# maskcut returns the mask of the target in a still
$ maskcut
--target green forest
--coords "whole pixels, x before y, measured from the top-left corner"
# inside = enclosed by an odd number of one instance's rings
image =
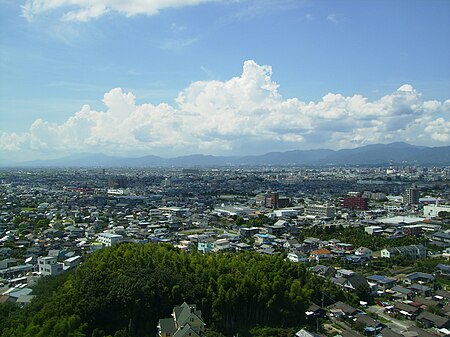
[[[202,316],[207,325],[207,336],[235,335],[238,331],[240,336],[264,336],[269,330],[271,335],[287,336],[297,329],[314,323],[307,321],[304,311],[313,302],[320,303],[325,298],[325,305],[338,300],[356,303],[357,299],[354,294],[344,293],[328,282],[311,274],[304,265],[285,262],[282,255],[262,256],[254,252],[234,254],[202,254],[195,252],[188,253],[167,245],[122,243],[99,251],[89,256],[83,264],[74,271],[55,277],[44,277],[32,290],[36,296],[30,304],[21,309],[14,304],[6,303],[0,305],[0,329],[2,337],[23,336],[37,337],[60,336],[155,336],[158,319],[170,316],[173,307],[184,302],[195,303],[202,312]]]

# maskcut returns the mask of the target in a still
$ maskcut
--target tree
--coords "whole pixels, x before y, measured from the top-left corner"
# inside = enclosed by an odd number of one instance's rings
[[[3,311],[12,315],[0,319],[4,328],[1,336],[92,336],[146,336],[154,334],[158,319],[166,317],[174,307],[184,302],[196,303],[209,327],[228,336],[234,332],[260,324],[285,328],[283,337],[290,327],[306,324],[304,312],[312,301],[320,301],[322,288],[337,300],[345,300],[348,296],[331,284],[324,285],[324,280],[311,274],[304,265],[285,262],[282,256],[261,256],[255,252],[214,254],[187,253],[168,245],[122,243],[99,251],[89,256],[77,270],[51,278],[43,278],[34,290],[36,297],[25,309],[17,311],[11,308]]]

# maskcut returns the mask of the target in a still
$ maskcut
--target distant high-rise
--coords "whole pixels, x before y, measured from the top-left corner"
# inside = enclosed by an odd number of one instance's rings
[[[419,191],[416,185],[414,183],[411,187],[406,189],[405,192],[404,199],[404,203],[408,205],[415,205],[419,204]]]
[[[257,203],[264,204],[265,207],[275,209],[284,208],[289,206],[290,204],[290,199],[287,197],[280,197],[279,193],[277,192],[271,192],[270,194],[260,195],[262,196],[257,196]]]
[[[112,188],[126,188],[127,186],[127,181],[126,177],[114,177],[109,180],[109,187]]]
[[[367,210],[368,206],[367,199],[359,196],[354,196],[350,197],[346,197],[341,200],[341,207],[347,209],[352,209]]]
[[[271,195],[271,207],[274,208],[274,209],[279,207],[279,196],[278,192],[272,192]]]

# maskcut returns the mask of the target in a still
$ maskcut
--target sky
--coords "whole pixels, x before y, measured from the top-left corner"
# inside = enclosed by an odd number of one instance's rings
[[[171,157],[190,154],[235,155],[262,154],[266,152],[325,148],[334,149],[351,148],[378,143],[404,142],[426,146],[450,146],[450,1],[442,0],[162,0],[0,0],[0,161],[7,162],[55,158],[82,152],[134,157],[148,155]]]

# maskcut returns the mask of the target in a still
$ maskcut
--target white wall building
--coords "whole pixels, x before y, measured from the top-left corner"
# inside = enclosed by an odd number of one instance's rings
[[[225,251],[230,250],[231,246],[229,240],[225,239],[219,239],[212,243],[212,251],[216,252],[221,251]]]
[[[308,259],[306,255],[298,252],[292,252],[287,255],[287,259],[292,262],[298,263],[299,262],[308,262]]]
[[[380,234],[383,232],[383,228],[380,226],[368,226],[364,228],[364,230],[367,234],[371,235],[375,235]]]
[[[124,189],[120,188],[116,189],[111,188],[107,190],[107,194],[112,195],[117,195],[122,196],[131,194],[129,189]]]
[[[273,213],[276,217],[287,217],[296,216],[299,214],[299,210],[297,209],[280,209],[278,210],[274,210]]]
[[[418,245],[414,245],[395,247],[388,248],[381,250],[381,257],[384,258],[390,258],[394,256],[399,255],[408,256],[416,259],[421,258],[425,258],[427,255],[427,251],[426,249],[423,245],[419,244]]]
[[[432,205],[428,205],[424,206],[423,213],[423,214],[427,219],[434,218],[439,216],[439,212],[450,212],[450,205],[441,205],[436,204]]]
[[[372,258],[373,252],[371,249],[364,247],[358,247],[360,248],[356,249],[354,253],[355,255],[367,258]]]
[[[99,234],[98,235],[97,240],[101,243],[106,246],[110,246],[124,238],[122,237],[124,236],[120,235],[111,233],[101,233]]]
[[[308,216],[314,216],[321,217],[334,218],[335,214],[335,207],[327,204],[322,205],[318,204],[314,204],[316,205],[308,205],[305,209],[305,215]]]
[[[39,273],[44,276],[50,276],[48,275],[55,276],[60,274],[63,272],[63,268],[64,264],[62,263],[57,262],[57,257],[50,256],[47,256],[43,257],[39,257],[38,259]]]

